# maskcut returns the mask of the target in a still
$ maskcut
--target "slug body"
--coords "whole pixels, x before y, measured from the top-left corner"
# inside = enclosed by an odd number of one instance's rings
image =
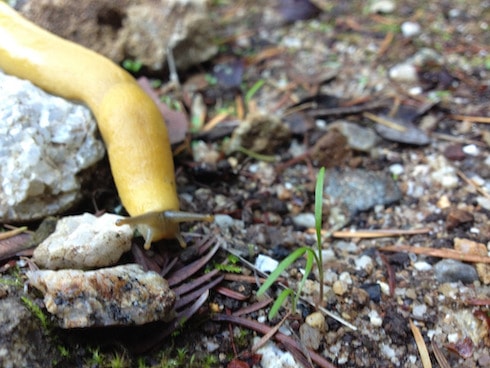
[[[82,101],[92,110],[107,149],[113,177],[122,203],[132,217],[120,220],[119,224],[129,224],[135,226],[145,238],[145,248],[149,248],[152,241],[176,237],[183,244],[177,223],[187,221],[212,220],[212,216],[180,212],[175,180],[172,153],[165,124],[158,108],[148,95],[140,88],[132,76],[107,58],[79,45],[58,37],[30,22],[4,3],[0,1],[0,68],[7,73],[30,81],[50,93],[69,99]]]

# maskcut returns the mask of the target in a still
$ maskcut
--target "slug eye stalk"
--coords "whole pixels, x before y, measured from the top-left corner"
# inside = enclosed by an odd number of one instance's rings
[[[178,225],[182,222],[201,221],[206,221],[210,222],[214,220],[214,216],[207,214],[198,214],[186,212],[168,210],[170,211],[155,211],[136,216],[124,218],[116,221],[116,226],[129,225],[136,228],[141,233],[145,240],[144,248],[147,250],[151,248],[151,242],[162,239],[170,239],[174,238],[178,240],[181,246],[185,248],[186,244],[179,231]]]

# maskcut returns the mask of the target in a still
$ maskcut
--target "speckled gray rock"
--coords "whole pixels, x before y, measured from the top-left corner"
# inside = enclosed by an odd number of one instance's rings
[[[32,220],[61,212],[71,206],[79,199],[80,185],[77,175],[83,170],[89,167],[102,158],[104,154],[104,147],[102,141],[96,138],[97,127],[90,111],[83,105],[75,104],[48,94],[28,82],[0,73],[0,148],[0,221],[4,222]]]
[[[324,193],[329,196],[332,206],[339,206],[346,207],[350,216],[360,211],[368,210],[377,205],[388,205],[401,199],[402,195],[395,181],[391,178],[389,174],[382,172],[374,172],[361,169],[347,170],[330,170],[326,173]]]
[[[60,327],[65,328],[76,328],[118,325],[139,325],[160,320],[171,319],[173,306],[176,298],[175,294],[169,287],[167,281],[154,271],[145,272],[139,265],[130,264],[110,268],[100,269],[95,271],[63,270],[56,271],[46,270],[28,271],[27,275],[30,284],[41,291],[44,295],[44,302],[47,310],[58,318]]]
[[[4,368],[10,368],[27,367],[38,368],[51,367],[53,361],[59,357],[55,347],[49,340],[38,319],[29,312],[25,305],[21,303],[17,295],[10,295],[0,299],[0,366]]]
[[[133,231],[129,225],[119,226],[115,225],[116,220],[123,217],[107,213],[99,217],[87,213],[82,215],[65,217],[58,221],[55,232],[42,242],[35,250],[33,256],[34,262],[43,268],[52,269],[60,269],[64,268],[83,269],[97,268],[114,265],[119,259],[123,253],[130,250]]]
[[[340,131],[341,134],[347,138],[347,142],[350,148],[360,151],[364,152],[368,152],[379,142],[379,138],[373,129],[361,126],[357,124],[346,121],[340,120],[328,125],[328,129],[336,129]]]
[[[472,265],[466,264],[456,260],[449,259],[445,259],[438,262],[434,265],[434,272],[436,279],[439,283],[448,283],[461,281],[463,283],[471,283],[478,280],[478,275],[476,269]]]

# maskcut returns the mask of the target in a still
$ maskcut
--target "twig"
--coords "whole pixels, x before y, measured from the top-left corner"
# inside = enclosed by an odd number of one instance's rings
[[[374,101],[363,104],[358,106],[340,107],[320,109],[309,111],[308,115],[315,117],[321,116],[325,117],[326,116],[352,115],[361,113],[367,111],[365,110],[370,110],[387,106],[386,101],[380,100],[382,101]]]
[[[476,255],[466,254],[459,251],[454,250],[445,248],[446,249],[437,249],[425,247],[418,247],[403,245],[399,245],[395,246],[387,246],[379,248],[380,251],[399,252],[403,252],[419,254],[429,256],[442,258],[446,258],[458,260],[465,262],[482,263],[486,263],[490,264],[490,257]]]
[[[480,116],[476,116],[456,115],[449,115],[448,117],[453,119],[458,120],[466,121],[474,123],[479,123],[490,124],[490,117]]]
[[[337,231],[333,232],[331,236],[338,238],[371,238],[388,237],[392,237],[406,235],[410,235],[427,234],[432,230],[428,228],[423,228],[421,229],[390,229],[368,230],[357,230]]]
[[[419,352],[421,358],[422,364],[424,368],[432,368],[432,365],[426,345],[418,327],[411,321],[413,320],[409,320],[411,330],[416,342]]]
[[[27,226],[22,226],[24,227],[15,228],[11,230],[3,232],[0,233],[0,240],[2,240],[10,238],[16,235],[20,234],[28,230]]]
[[[400,132],[406,132],[407,128],[401,125],[394,123],[389,120],[373,114],[369,112],[365,112],[361,115],[366,118],[371,120],[377,123],[385,126],[394,130],[396,130]]]
[[[456,172],[459,177],[469,185],[473,187],[477,192],[488,199],[490,199],[490,194],[488,193],[479,186],[471,179],[466,176],[462,171],[458,169]]]
[[[284,317],[283,317],[279,323],[278,323],[273,327],[265,334],[262,337],[251,349],[254,353],[259,349],[268,341],[272,338],[273,335],[277,333],[279,329],[284,323],[290,315],[290,314],[289,310]]]
[[[443,353],[433,338],[431,341],[431,345],[433,353],[437,361],[441,368],[451,368],[451,367],[448,362]]]

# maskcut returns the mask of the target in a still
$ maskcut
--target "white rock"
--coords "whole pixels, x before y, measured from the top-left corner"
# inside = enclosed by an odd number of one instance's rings
[[[278,266],[279,262],[272,258],[268,256],[261,254],[259,254],[255,262],[255,267],[262,272],[267,273],[269,273],[275,270]]]
[[[413,264],[414,269],[415,269],[419,271],[429,271],[433,268],[432,265],[424,261],[418,261]]]
[[[372,0],[370,3],[369,11],[372,13],[392,13],[395,9],[396,5],[394,1],[388,0]]]
[[[113,265],[118,261],[122,254],[130,249],[133,232],[129,225],[116,226],[114,222],[122,216],[106,214],[100,217],[96,217],[90,214],[72,216],[63,218],[58,221],[55,232],[42,242],[35,250],[33,256],[35,263],[44,268],[53,269],[67,268],[84,269],[95,268]]]
[[[395,81],[400,82],[417,82],[418,78],[416,69],[414,65],[407,63],[399,64],[392,67],[389,71],[389,77]]]
[[[376,327],[380,327],[382,324],[382,318],[377,311],[373,309],[373,310],[370,311],[368,315],[370,319],[370,323],[374,326]]]
[[[467,154],[473,156],[477,156],[480,154],[480,150],[477,146],[473,144],[470,144],[462,147],[462,151]]]
[[[424,304],[414,304],[412,308],[412,312],[415,318],[422,318],[427,312],[427,306]]]
[[[398,176],[404,173],[404,167],[400,164],[393,164],[389,166],[389,170],[392,175]]]
[[[80,328],[98,326],[123,325],[138,325],[155,321],[169,319],[176,297],[174,293],[169,287],[167,281],[157,273],[152,271],[145,272],[139,265],[130,264],[92,271],[70,270],[61,270],[57,271],[47,270],[28,271],[27,275],[30,284],[41,291],[44,295],[44,303],[48,311],[59,319],[59,325],[63,328]]]
[[[405,37],[409,38],[417,35],[421,32],[421,28],[420,24],[413,22],[407,21],[402,23],[401,28],[402,33]]]
[[[70,207],[79,199],[80,185],[78,174],[102,158],[104,154],[103,142],[97,138],[97,127],[90,111],[83,105],[71,103],[63,99],[49,95],[29,82],[4,74],[0,71],[0,170],[0,221],[4,222],[32,220],[55,214]]]
[[[302,213],[293,217],[293,221],[296,226],[298,226],[306,228],[315,228],[315,217],[313,213]]]
[[[374,267],[374,264],[372,258],[366,255],[364,255],[359,258],[355,259],[355,263],[357,271],[358,270],[364,270],[369,273],[371,273]]]
[[[269,340],[264,346],[257,350],[257,353],[262,356],[261,361],[261,366],[264,368],[294,368],[298,367],[298,363],[294,359],[291,353],[282,351],[273,343]]]

